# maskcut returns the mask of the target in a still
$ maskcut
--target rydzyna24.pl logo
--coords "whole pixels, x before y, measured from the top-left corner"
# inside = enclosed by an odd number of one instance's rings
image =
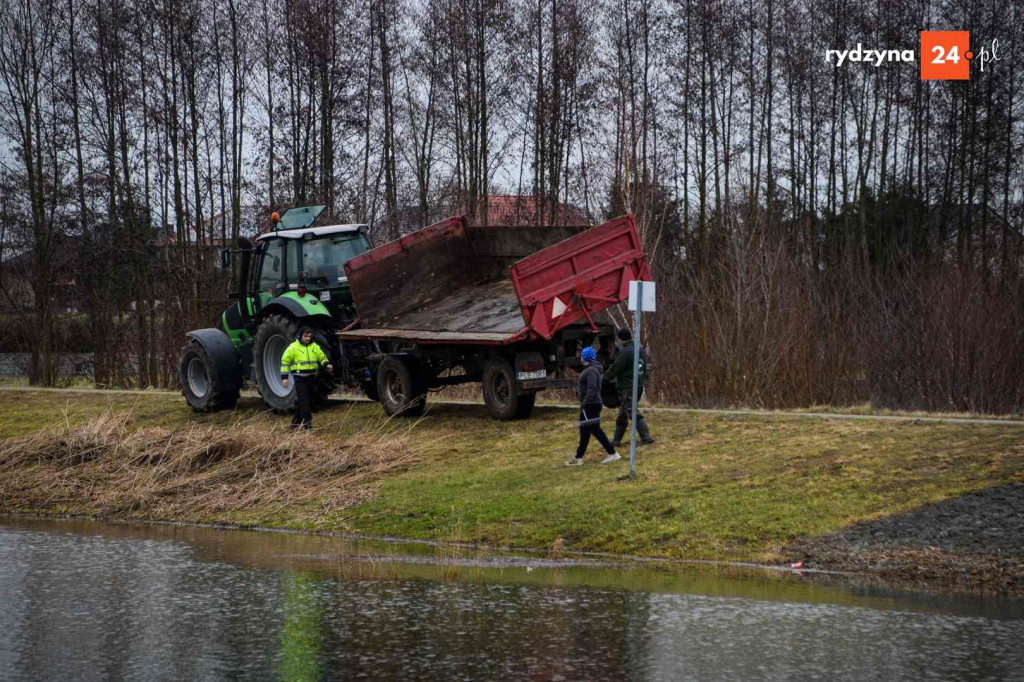
[[[970,49],[970,31],[922,31],[920,35],[920,75],[923,80],[969,80],[972,61],[983,72],[995,62],[1000,61],[998,40],[994,39],[975,53]],[[864,48],[859,42],[855,48],[843,49],[829,49],[824,52],[826,61],[839,67],[852,63],[856,63],[878,67],[890,62],[917,62],[917,55],[913,50],[879,49]]]

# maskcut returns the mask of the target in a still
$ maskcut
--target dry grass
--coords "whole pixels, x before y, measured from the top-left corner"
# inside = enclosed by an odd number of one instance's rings
[[[374,493],[373,483],[385,475],[407,469],[419,460],[422,449],[411,448],[410,427],[381,420],[367,425],[341,443],[330,442],[316,435],[289,431],[282,427],[241,421],[229,427],[193,425],[174,430],[158,427],[137,427],[130,413],[109,413],[77,425],[52,426],[25,437],[0,442],[0,507],[125,517],[183,520],[232,520],[237,513],[258,509],[263,514],[273,514],[288,509],[295,519],[313,520],[364,501]]]

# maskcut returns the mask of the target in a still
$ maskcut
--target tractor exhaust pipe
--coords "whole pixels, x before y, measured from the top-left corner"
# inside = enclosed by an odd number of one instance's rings
[[[253,244],[251,240],[245,237],[238,237],[238,243],[241,258],[240,262],[238,288],[239,311],[246,327],[250,325],[252,317],[249,307],[249,293],[247,289],[249,277],[251,259],[253,251]]]

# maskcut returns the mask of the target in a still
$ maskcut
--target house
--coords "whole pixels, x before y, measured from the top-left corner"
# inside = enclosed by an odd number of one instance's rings
[[[83,267],[84,240],[80,237],[57,233],[53,236],[51,256],[51,294],[55,313],[77,313],[82,309],[82,294],[79,277]],[[35,297],[32,282],[32,272],[35,265],[35,253],[33,249],[27,248],[15,252],[7,251],[7,255],[0,263],[0,313],[29,313],[35,308]]]

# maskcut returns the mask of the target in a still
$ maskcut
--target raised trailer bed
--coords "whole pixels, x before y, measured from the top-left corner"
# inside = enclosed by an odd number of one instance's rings
[[[528,417],[539,389],[571,387],[575,380],[565,370],[579,368],[578,350],[596,342],[605,361],[613,351],[613,329],[600,321],[597,314],[627,298],[629,280],[651,278],[631,214],[589,229],[516,226],[469,226],[462,217],[451,218],[364,253],[347,262],[345,268],[359,318],[354,325],[338,334],[352,370],[363,372],[366,394],[379,399],[387,414],[421,414],[429,388],[481,381],[486,404],[493,417],[504,420]]]

